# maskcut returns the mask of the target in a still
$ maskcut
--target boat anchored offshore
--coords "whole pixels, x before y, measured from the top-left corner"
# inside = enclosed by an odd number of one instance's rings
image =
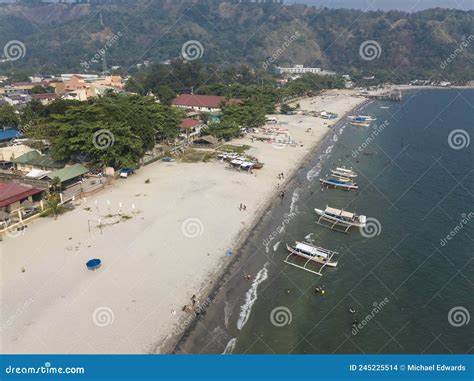
[[[284,261],[286,263],[292,266],[299,268],[317,275],[322,276],[321,272],[323,268],[327,266],[332,267],[337,267],[338,262],[332,259],[335,255],[339,254],[337,252],[328,250],[324,248],[314,246],[308,243],[304,242],[300,242],[296,241],[294,246],[286,245],[289,254]],[[289,261],[289,258],[294,255],[306,259],[305,265],[300,265]],[[311,263],[315,263],[321,266],[318,271],[313,270],[306,267]]]
[[[337,188],[345,190],[356,190],[358,189],[358,185],[352,181],[352,179],[347,178],[339,176],[332,176],[332,177],[325,179],[321,178],[320,181],[323,185],[325,185],[329,187]]]
[[[332,174],[343,177],[348,178],[353,178],[357,177],[357,174],[351,169],[353,168],[348,169],[344,167],[337,167],[336,169],[332,169],[330,170]]]
[[[368,122],[372,121],[376,121],[378,119],[371,117],[373,116],[367,115],[359,115],[355,116],[349,116],[350,119],[358,121],[364,121]]]
[[[362,228],[366,226],[366,216],[362,215],[357,215],[354,213],[334,208],[327,206],[325,210],[315,208],[315,212],[320,216],[316,223],[322,226],[327,227],[334,230],[347,233],[351,227],[355,227]]]

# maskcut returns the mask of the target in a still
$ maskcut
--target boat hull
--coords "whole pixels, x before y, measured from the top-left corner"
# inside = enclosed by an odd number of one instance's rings
[[[320,182],[324,185],[338,189],[347,190],[357,190],[358,188],[359,187],[355,184],[352,184],[336,183],[329,180],[321,179],[320,178]]]
[[[362,228],[366,226],[366,222],[354,221],[355,222],[348,221],[326,214],[325,211],[315,208],[315,212],[322,218],[328,221],[342,225],[348,227],[353,227],[351,226]]]
[[[286,244],[286,245],[288,252],[292,254],[308,260],[310,260],[319,264],[324,265],[330,267],[337,267],[338,262],[336,261],[329,261],[326,259],[322,257],[314,256],[307,254],[301,252],[296,250],[292,247],[290,245]]]

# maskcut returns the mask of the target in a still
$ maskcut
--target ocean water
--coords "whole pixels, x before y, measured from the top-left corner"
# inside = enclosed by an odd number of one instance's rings
[[[344,120],[334,130],[310,161],[303,166],[290,184],[283,201],[278,201],[266,214],[240,251],[237,259],[222,279],[209,307],[179,344],[176,353],[472,353],[474,337],[471,318],[473,314],[474,246],[474,141],[474,90],[451,90],[406,91],[402,103],[374,102],[359,111],[378,118],[369,128],[352,127]],[[338,268],[324,269],[321,277],[283,263],[287,255],[285,244],[305,240],[338,252]],[[336,232],[317,225],[314,207],[323,208],[328,205],[367,215],[369,223],[365,230],[353,229],[347,234]],[[337,165],[352,167],[357,173],[358,192],[321,189],[318,178]],[[325,288],[325,294],[314,292],[317,286]],[[253,279],[245,280],[245,274],[251,274]]]

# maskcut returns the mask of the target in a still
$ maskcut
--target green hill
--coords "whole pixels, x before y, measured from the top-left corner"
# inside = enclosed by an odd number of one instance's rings
[[[321,9],[299,5],[241,3],[237,1],[188,0],[178,1],[164,0],[98,2],[90,4],[0,4],[0,48],[12,40],[19,40],[25,45],[26,53],[22,59],[0,63],[0,72],[23,71],[47,73],[98,71],[102,70],[102,56],[105,49],[107,66],[121,66],[123,71],[130,71],[145,60],[155,62],[177,58],[181,55],[182,47],[188,40],[197,40],[203,46],[202,61],[210,63],[246,63],[255,66],[302,64],[322,67],[326,69],[342,71],[359,70],[366,72],[383,70],[402,75],[413,74],[439,73],[441,77],[460,76],[466,78],[472,77],[474,57],[474,37],[472,33],[473,11],[434,9],[413,13],[395,11],[385,12],[364,12],[356,10]],[[370,60],[361,59],[360,45],[369,40],[375,41],[375,58]]]

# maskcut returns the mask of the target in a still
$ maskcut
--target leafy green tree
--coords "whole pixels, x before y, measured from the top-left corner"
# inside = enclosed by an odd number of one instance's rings
[[[0,128],[7,127],[7,128],[18,127],[20,120],[18,115],[16,112],[14,107],[8,104],[4,104],[6,105],[0,106]]]
[[[240,134],[240,126],[234,121],[224,120],[219,123],[210,123],[205,132],[219,139],[229,140],[236,137]]]

